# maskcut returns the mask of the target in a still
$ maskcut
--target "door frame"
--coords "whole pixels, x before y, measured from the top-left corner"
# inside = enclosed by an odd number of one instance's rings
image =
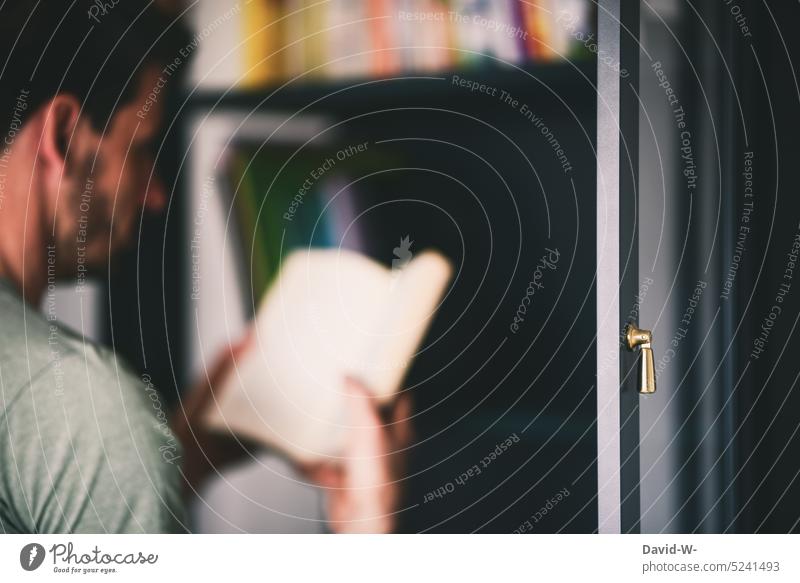
[[[597,262],[596,309],[597,431],[598,533],[638,533],[640,528],[639,477],[639,399],[636,383],[636,358],[622,349],[623,329],[628,322],[638,323],[638,200],[638,65],[639,3],[616,0],[597,0],[597,124],[596,255]]]

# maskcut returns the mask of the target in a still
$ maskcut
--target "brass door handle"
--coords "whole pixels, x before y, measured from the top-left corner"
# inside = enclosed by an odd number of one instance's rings
[[[656,389],[654,359],[651,343],[652,339],[652,335],[651,331],[637,328],[632,324],[627,324],[625,332],[626,347],[629,351],[633,351],[639,346],[641,353],[641,357],[639,365],[639,393],[644,394],[650,394],[654,393]]]

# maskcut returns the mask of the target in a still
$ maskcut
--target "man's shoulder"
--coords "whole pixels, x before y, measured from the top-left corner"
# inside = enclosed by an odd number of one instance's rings
[[[12,415],[18,420],[33,417],[29,421],[56,423],[64,417],[72,428],[88,426],[97,428],[97,435],[110,449],[116,443],[129,441],[132,437],[140,445],[147,441],[148,453],[162,441],[175,443],[168,425],[168,414],[160,395],[146,374],[140,377],[112,350],[82,338],[53,322],[49,321],[31,309],[24,317],[11,318],[13,323],[26,329],[24,334],[0,335],[0,371],[2,378],[0,405],[0,425]],[[5,312],[0,304],[0,321],[4,321]]]
[[[24,396],[33,402],[41,415],[49,407],[65,408],[77,418],[96,420],[100,416],[114,423],[125,422],[139,428],[143,425],[152,428],[162,421],[160,397],[147,376],[140,378],[112,350],[85,339],[43,316],[40,312],[0,287],[0,320],[2,328],[0,335],[0,369],[3,397],[0,403],[0,421],[3,412],[14,408],[14,401]]]
[[[0,369],[6,398],[13,398],[17,390],[31,381],[55,364],[56,359],[68,356],[76,350],[78,343],[75,338],[55,322],[50,322],[37,310],[30,306],[11,290],[5,282],[0,282],[0,326],[2,330],[0,334]]]
[[[178,462],[182,450],[170,430],[160,395],[146,376],[142,379],[109,349],[85,341],[42,317],[36,310],[0,299],[0,321],[4,328],[0,342],[0,463],[15,460],[17,480],[0,481],[0,498],[17,510],[21,527],[47,532],[85,531],[153,532],[173,529],[181,510]],[[38,491],[37,503],[29,508],[27,501]],[[94,501],[88,509],[81,507],[81,499]]]
[[[90,395],[87,391],[100,386],[106,387],[112,383],[118,386],[118,392],[136,393],[141,384],[124,364],[118,361],[112,351],[79,336],[54,320],[48,318],[10,291],[7,285],[0,285],[0,321],[2,328],[0,335],[0,370],[4,399],[3,408],[9,408],[21,391],[45,387],[49,397],[58,398],[64,396],[71,400],[81,400]],[[98,394],[97,399],[104,400],[103,394]]]
[[[83,352],[69,352],[24,387],[0,420],[0,461],[16,475],[0,487],[0,494],[23,528],[40,532],[165,532],[181,529],[183,513],[179,467],[181,448],[169,427],[157,393],[152,389],[153,399],[148,396],[150,387],[113,360],[113,354],[86,343]]]

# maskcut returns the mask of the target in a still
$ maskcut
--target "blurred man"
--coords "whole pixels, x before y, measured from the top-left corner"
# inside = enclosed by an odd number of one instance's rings
[[[178,83],[179,70],[165,77],[165,66],[184,63],[194,41],[180,23],[143,0],[106,3],[101,11],[95,1],[39,2],[12,0],[0,4],[0,249],[0,529],[5,532],[185,532],[184,499],[221,460],[219,444],[195,422],[212,396],[213,383],[192,390],[170,427],[153,412],[158,393],[119,361],[112,351],[89,343],[58,326],[48,311],[48,291],[56,280],[106,271],[117,252],[132,245],[143,213],[159,213],[167,203],[165,188],[153,174],[153,152],[161,127],[166,92]],[[397,496],[388,461],[396,435],[384,429],[364,390],[350,382],[355,414],[349,449],[342,465],[301,469],[329,490],[329,519],[334,531],[391,531]],[[231,363],[230,350],[213,376],[225,375]],[[45,314],[35,309],[44,301]]]

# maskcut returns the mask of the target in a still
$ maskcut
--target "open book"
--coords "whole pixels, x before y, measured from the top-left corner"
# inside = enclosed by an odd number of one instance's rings
[[[347,375],[360,381],[382,402],[389,402],[398,390],[448,284],[452,271],[450,263],[441,254],[427,250],[407,262],[396,261],[391,269],[356,252],[339,249],[315,249],[292,252],[285,260],[277,277],[261,301],[255,320],[255,346],[237,362],[236,370],[214,391],[218,396],[204,420],[212,428],[236,433],[279,449],[297,461],[310,462],[341,454],[348,425],[348,405],[343,382]]]

